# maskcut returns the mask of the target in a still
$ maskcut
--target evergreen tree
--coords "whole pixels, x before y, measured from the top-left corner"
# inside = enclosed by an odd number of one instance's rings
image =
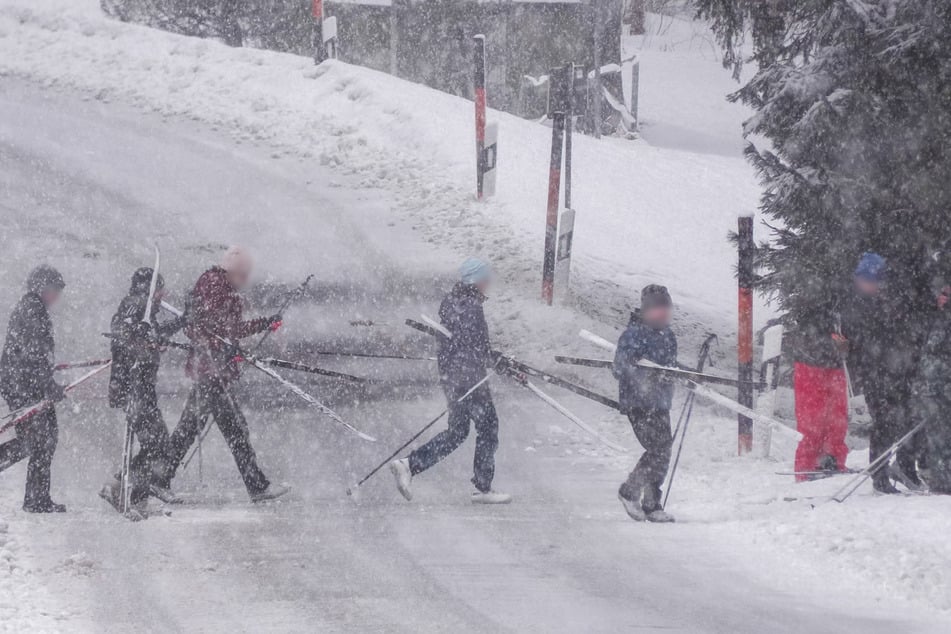
[[[775,296],[794,316],[809,305],[829,304],[848,287],[852,268],[862,251],[878,251],[890,261],[890,285],[910,302],[931,304],[932,254],[951,244],[951,160],[947,148],[951,133],[951,4],[947,0],[697,0],[701,16],[712,20],[717,37],[726,50],[725,63],[738,76],[746,57],[758,66],[754,76],[730,98],[749,104],[757,113],[746,123],[744,134],[764,137],[768,142],[748,146],[747,153],[765,185],[760,208],[771,221],[772,237],[758,253],[765,272],[761,287]]]

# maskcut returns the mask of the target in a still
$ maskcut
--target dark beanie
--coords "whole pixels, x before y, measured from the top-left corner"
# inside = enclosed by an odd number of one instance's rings
[[[668,289],[663,285],[650,284],[643,288],[641,292],[641,309],[644,310],[660,306],[671,307],[672,301]]]
[[[153,269],[149,267],[143,267],[136,270],[132,277],[130,289],[130,294],[147,294],[150,289]],[[156,279],[156,290],[164,288],[164,280],[160,273]]]
[[[39,294],[49,289],[61,290],[65,287],[65,283],[61,274],[54,268],[48,265],[40,265],[31,271],[27,279],[26,287],[28,291]]]

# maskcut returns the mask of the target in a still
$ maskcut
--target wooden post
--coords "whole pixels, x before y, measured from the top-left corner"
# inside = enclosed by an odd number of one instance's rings
[[[474,35],[474,89],[475,115],[477,186],[477,199],[481,200],[483,196],[483,182],[485,170],[485,138],[486,114],[485,65],[485,35]]]
[[[754,261],[753,216],[741,216],[738,220],[738,347],[737,352],[739,385],[738,390],[738,401],[742,406],[753,408],[753,305]],[[752,451],[752,419],[738,414],[738,454],[743,455]]]

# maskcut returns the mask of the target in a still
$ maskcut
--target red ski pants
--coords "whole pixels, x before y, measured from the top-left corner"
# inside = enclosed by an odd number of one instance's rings
[[[822,457],[829,456],[834,458],[839,469],[844,471],[848,450],[845,440],[848,429],[848,402],[845,373],[842,368],[824,368],[795,362],[794,372],[795,410],[798,430],[803,436],[796,451],[795,468],[798,473],[816,470]],[[799,475],[796,480],[806,480],[807,476]]]

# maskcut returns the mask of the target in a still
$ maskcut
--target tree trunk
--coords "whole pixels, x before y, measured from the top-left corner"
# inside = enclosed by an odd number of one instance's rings
[[[239,20],[239,9],[241,4],[241,0],[221,0],[219,11],[219,33],[225,44],[234,47],[239,47],[243,46],[243,32]]]

